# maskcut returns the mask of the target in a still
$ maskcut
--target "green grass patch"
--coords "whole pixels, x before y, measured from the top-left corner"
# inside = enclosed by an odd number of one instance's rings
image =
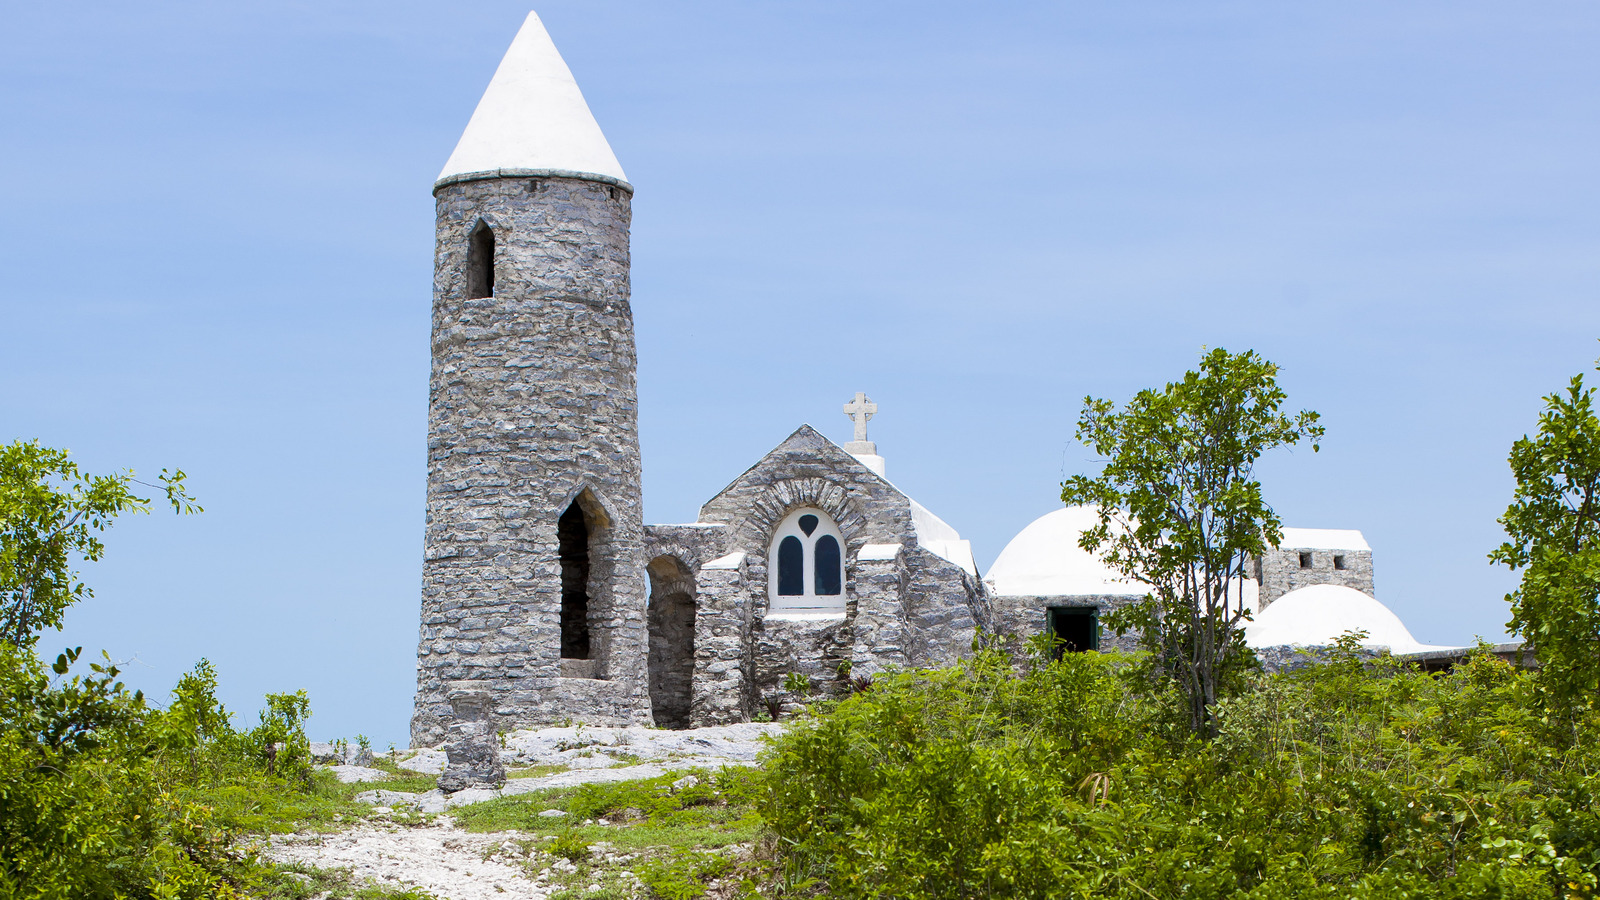
[[[549,775],[562,773],[570,770],[569,766],[561,764],[553,765],[537,765],[526,768],[507,770],[507,779],[515,779],[541,777]]]
[[[405,773],[383,781],[358,783],[349,785],[352,789],[351,796],[366,790],[377,789],[418,793],[424,793],[434,790],[437,786],[437,776],[421,775],[414,773]]]
[[[747,839],[751,826],[743,820],[752,817],[756,798],[754,773],[745,767],[728,767],[714,773],[706,770],[668,773],[654,778],[612,783],[592,783],[501,798],[462,808],[456,815],[459,826],[475,832],[518,830],[541,834],[559,833],[587,820],[609,820],[612,824],[594,826],[619,835],[627,831],[649,827],[660,829],[735,830]],[[699,783],[674,791],[671,785],[688,775],[696,776]],[[539,812],[556,808],[569,814],[561,819],[542,817]]]
[[[340,783],[330,771],[316,769],[310,774],[308,783],[286,786],[281,779],[250,773],[240,773],[221,783],[182,785],[176,792],[181,799],[210,807],[222,823],[233,830],[248,834],[280,834],[301,831],[331,831],[369,815],[374,807],[354,800],[355,795],[368,790],[377,789],[424,793],[435,788],[435,778],[399,778],[378,782]]]
[[[648,779],[611,783],[594,783],[506,797],[462,808],[455,813],[457,825],[473,832],[517,830],[528,837],[505,842],[494,852],[521,866],[553,900],[696,900],[719,884],[769,879],[776,874],[763,869],[745,848],[755,844],[764,827],[756,811],[757,772],[745,767],[675,772]],[[692,774],[698,782],[673,790],[673,784]],[[543,817],[538,814],[551,808],[565,811],[565,817]]]

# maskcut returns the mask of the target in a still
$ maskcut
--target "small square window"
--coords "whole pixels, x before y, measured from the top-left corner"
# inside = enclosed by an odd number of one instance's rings
[[[1066,652],[1079,652],[1099,649],[1098,610],[1094,607],[1052,607],[1047,609],[1046,627],[1050,638],[1052,659],[1059,659]]]
[[[1299,554],[1299,562],[1300,568],[1312,568],[1313,564],[1313,554],[1309,551],[1301,551]]]
[[[1337,570],[1346,570],[1346,557],[1343,555],[1335,555],[1333,559],[1334,568]]]

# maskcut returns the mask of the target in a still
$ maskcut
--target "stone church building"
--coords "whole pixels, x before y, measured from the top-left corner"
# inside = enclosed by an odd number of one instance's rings
[[[884,669],[946,665],[969,653],[981,634],[1016,638],[1049,631],[1069,649],[1115,649],[1119,644],[1099,631],[1101,613],[1142,594],[1075,545],[1093,511],[1060,509],[1025,528],[981,577],[968,541],[891,482],[865,427],[877,407],[862,393],[846,404],[855,438],[841,446],[804,424],[704,504],[695,523],[647,526],[642,519],[635,343],[630,303],[631,186],[538,16],[528,15],[433,188],[437,209],[428,430],[427,514],[413,746],[436,746],[457,719],[488,717],[501,729],[569,721],[685,727],[747,720],[795,673],[823,693]],[[1272,602],[1297,610],[1275,634],[1299,634],[1345,600],[1295,600],[1311,584],[1372,599],[1371,553],[1360,533],[1287,529],[1284,547],[1259,561],[1249,589],[1264,617]]]

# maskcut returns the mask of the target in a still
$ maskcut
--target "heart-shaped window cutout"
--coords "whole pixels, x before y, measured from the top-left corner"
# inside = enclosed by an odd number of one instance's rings
[[[816,529],[819,523],[818,516],[807,514],[800,517],[798,521],[798,525],[807,537],[811,536]]]

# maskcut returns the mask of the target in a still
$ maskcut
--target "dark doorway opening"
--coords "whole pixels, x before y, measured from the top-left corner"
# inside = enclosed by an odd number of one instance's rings
[[[1099,649],[1098,610],[1092,607],[1064,607],[1047,609],[1047,627],[1050,637],[1052,659],[1058,659],[1066,652],[1081,652]]]
[[[649,562],[650,593],[648,612],[648,680],[655,725],[664,728],[687,728],[690,724],[694,674],[695,586],[693,574],[677,557],[663,556]]]
[[[590,641],[588,617],[590,564],[589,553],[590,533],[589,524],[579,503],[575,500],[558,521],[558,537],[562,595],[561,618],[561,657],[571,659],[590,659]]]
[[[467,298],[471,299],[492,297],[494,293],[494,285],[495,239],[493,231],[486,223],[479,221],[469,237],[466,273]]]

